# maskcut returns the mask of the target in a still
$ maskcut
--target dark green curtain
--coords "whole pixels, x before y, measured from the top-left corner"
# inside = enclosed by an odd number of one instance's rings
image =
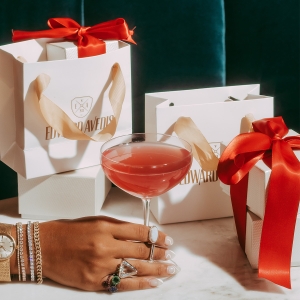
[[[82,20],[82,14],[83,0],[59,0],[43,1],[21,0],[1,0],[0,17],[0,45],[11,43],[11,29],[34,30],[38,30],[47,29],[47,20],[52,17],[71,17],[80,23]],[[17,196],[17,174],[0,161],[0,199],[3,199]]]
[[[117,0],[103,1],[85,0],[85,25],[88,26],[119,17],[124,17],[130,28],[136,27],[134,37],[138,46],[132,46],[132,77],[133,99],[133,132],[144,132],[144,95],[148,92],[189,89],[225,85],[225,77],[224,18],[223,0],[179,0],[175,1],[167,0],[161,0],[143,1],[139,0],[123,1]]]
[[[268,1],[254,0],[250,1],[246,0],[225,0],[226,30],[226,63],[227,85],[243,84],[250,83],[261,83],[261,94],[274,96],[275,104],[275,116],[282,115],[289,128],[300,132],[300,31],[300,23],[299,19],[300,15],[299,0],[278,0]]]

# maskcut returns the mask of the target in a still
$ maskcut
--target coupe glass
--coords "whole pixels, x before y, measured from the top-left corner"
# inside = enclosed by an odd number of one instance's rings
[[[150,203],[151,198],[163,194],[178,184],[185,176],[191,167],[192,161],[192,148],[186,141],[177,137],[164,134],[152,133],[135,133],[114,138],[104,143],[101,148],[101,164],[105,173],[112,183],[128,193],[143,200],[144,214],[144,224],[149,226]]]

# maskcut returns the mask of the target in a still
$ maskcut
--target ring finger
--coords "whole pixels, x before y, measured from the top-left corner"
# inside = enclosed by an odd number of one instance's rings
[[[151,248],[151,244],[147,244],[138,242],[124,241],[116,241],[115,246],[115,251],[112,252],[115,253],[115,258],[129,257],[132,258],[145,260],[149,259]],[[169,260],[174,258],[175,254],[172,250],[167,249],[158,247],[155,247],[154,252],[153,259],[156,260]]]

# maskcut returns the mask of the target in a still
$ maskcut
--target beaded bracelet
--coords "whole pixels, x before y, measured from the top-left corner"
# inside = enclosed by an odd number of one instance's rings
[[[26,273],[24,257],[23,248],[23,227],[21,222],[19,222],[16,224],[17,230],[18,248],[17,259],[18,263],[19,277],[19,281],[21,281],[21,277],[22,277],[22,281],[26,281]]]
[[[33,245],[32,241],[31,226],[31,221],[28,221],[27,226],[27,237],[28,241],[29,259],[30,269],[31,281],[35,281],[34,264],[34,260]]]
[[[42,270],[42,256],[40,244],[39,231],[39,222],[35,222],[33,223],[34,227],[34,241],[36,257],[36,261],[37,277],[37,282],[38,284],[42,284],[43,283]]]

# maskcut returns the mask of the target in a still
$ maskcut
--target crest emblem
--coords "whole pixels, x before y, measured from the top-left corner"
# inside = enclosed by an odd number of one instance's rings
[[[212,150],[218,159],[219,157],[220,159],[220,143],[212,142],[213,143],[209,143],[212,149]]]
[[[85,97],[80,97],[74,98],[71,102],[71,106],[73,114],[77,117],[82,118],[86,116],[90,111],[92,107],[93,98],[92,100],[92,98],[88,96],[83,96]]]

